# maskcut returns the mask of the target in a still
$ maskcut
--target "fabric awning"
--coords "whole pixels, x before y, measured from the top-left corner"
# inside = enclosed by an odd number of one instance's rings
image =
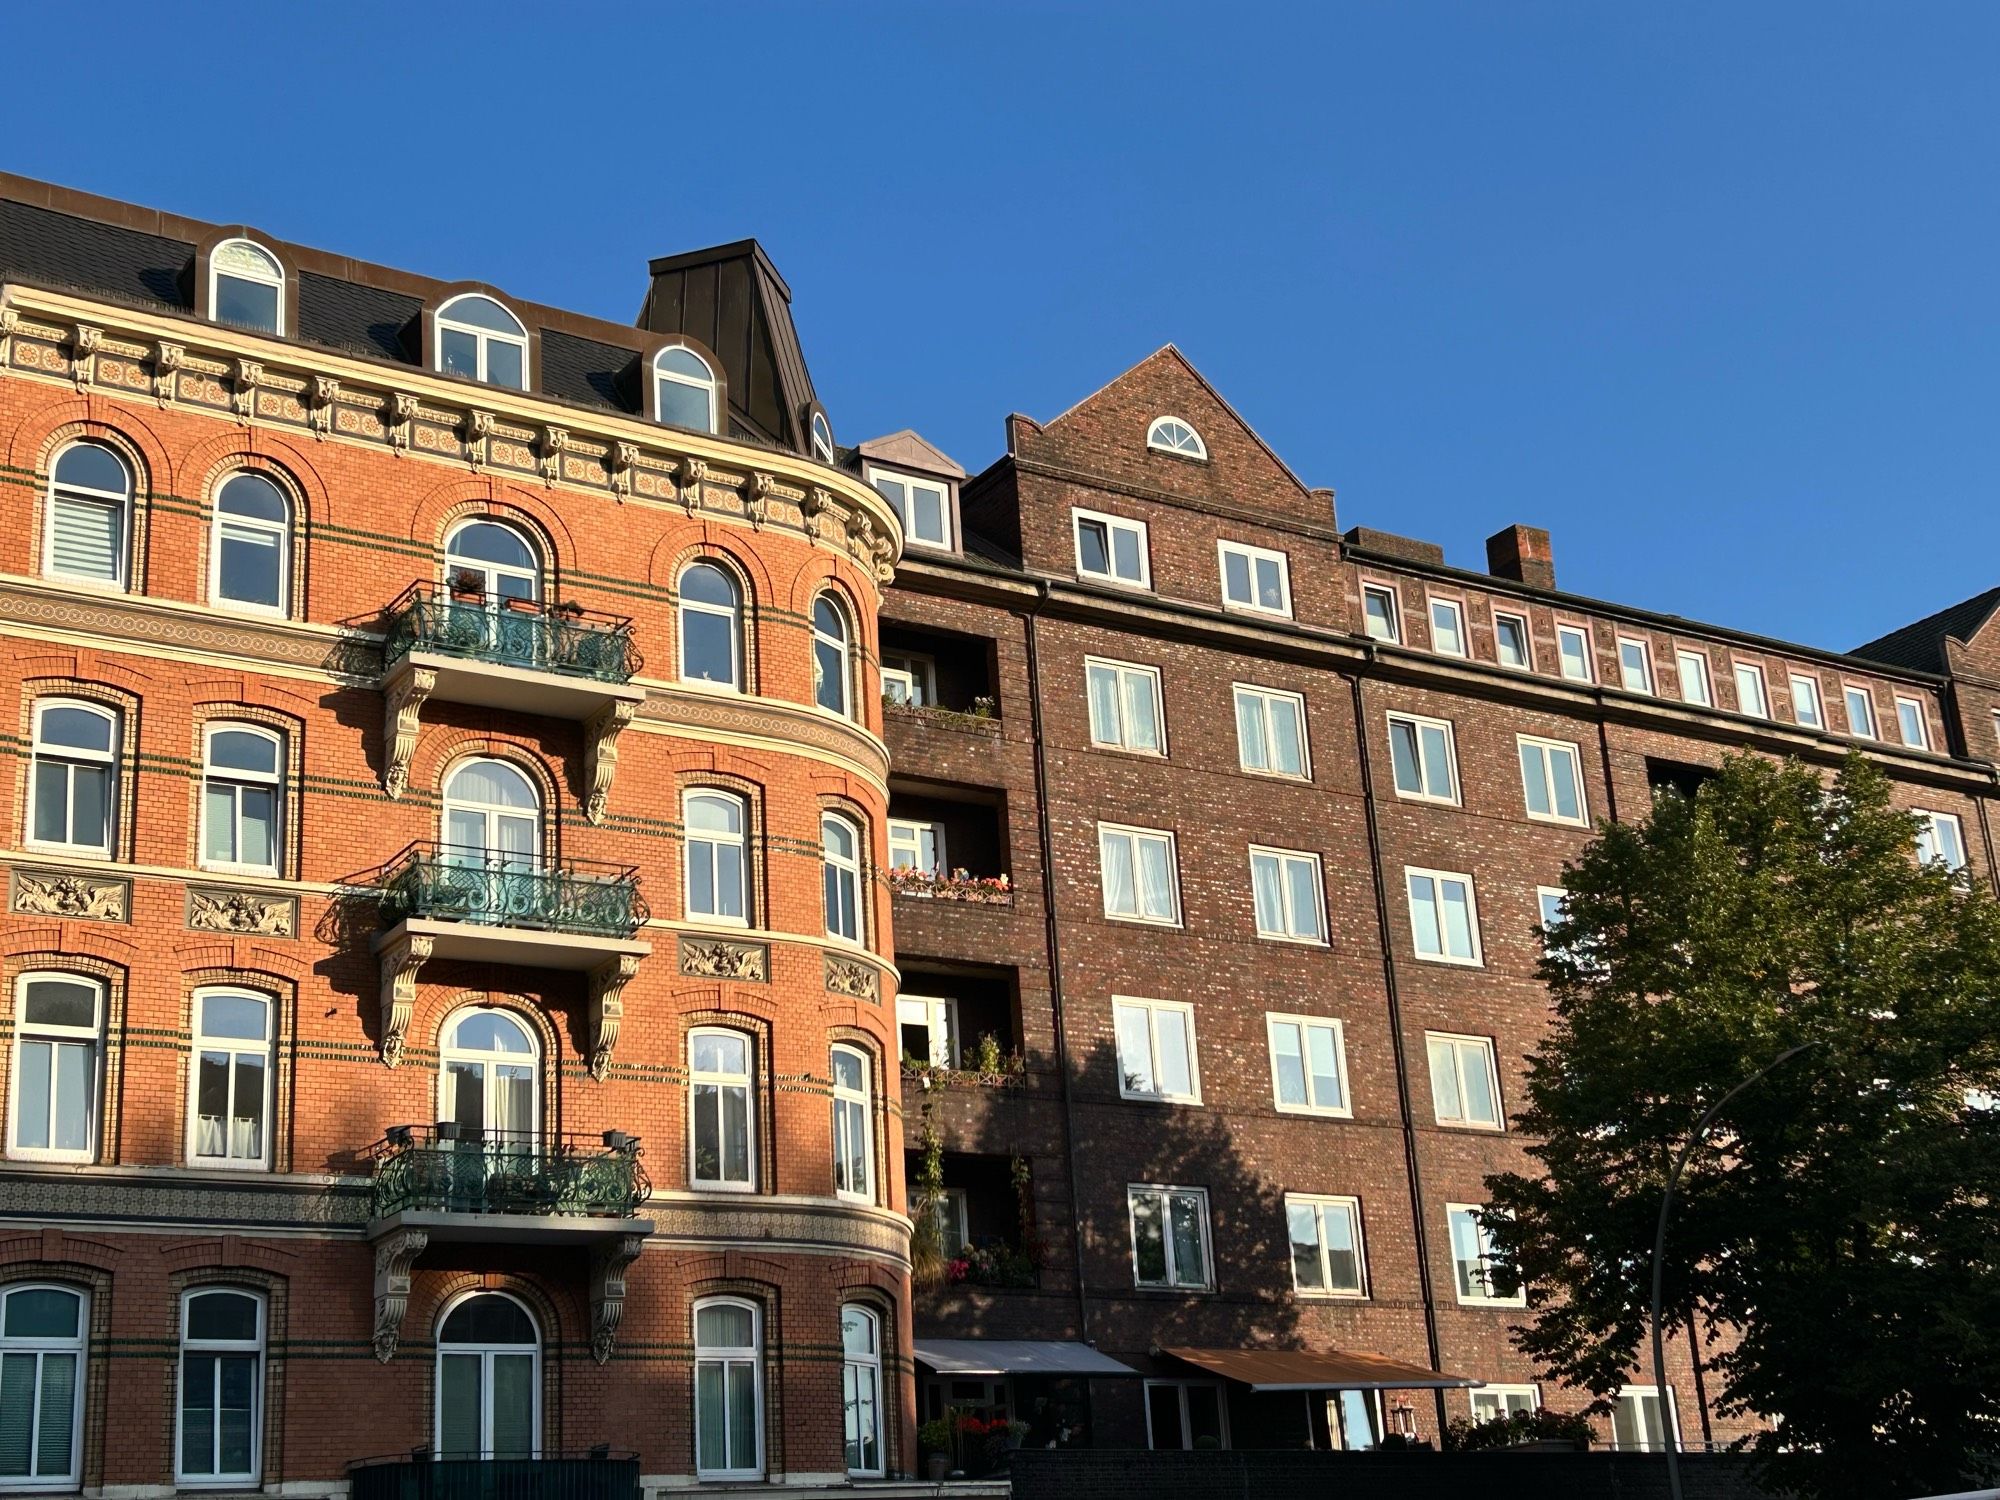
[[[1258,1392],[1325,1389],[1442,1389],[1479,1387],[1484,1381],[1431,1370],[1367,1352],[1276,1349],[1212,1349],[1164,1348],[1161,1352],[1250,1387]]]
[[[1014,1375],[1084,1376],[1135,1376],[1140,1373],[1078,1341],[1016,1341],[973,1339],[919,1339],[912,1342],[916,1358],[936,1374],[946,1376],[991,1377]]]

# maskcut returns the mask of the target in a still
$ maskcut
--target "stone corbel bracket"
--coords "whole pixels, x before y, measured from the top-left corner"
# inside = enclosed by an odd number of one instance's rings
[[[618,741],[623,731],[634,719],[641,704],[638,698],[616,700],[587,722],[586,783],[585,813],[592,824],[601,824],[605,818],[618,760]]]
[[[185,347],[177,342],[161,341],[158,345],[155,363],[154,392],[157,403],[162,408],[167,407],[174,396],[177,373],[182,367],[185,359]]]
[[[380,1060],[391,1069],[398,1066],[414,1010],[418,971],[434,950],[434,937],[406,933],[380,951]]]
[[[383,786],[386,794],[392,801],[400,798],[407,787],[409,767],[418,740],[421,707],[437,686],[436,671],[407,664],[385,685]]]
[[[490,439],[495,427],[496,419],[494,413],[472,409],[467,413],[465,421],[465,436],[468,462],[476,468],[486,464]]]
[[[20,326],[20,316],[18,310],[10,305],[0,304],[0,367],[11,363],[12,347],[13,339]]]
[[[427,1246],[429,1236],[421,1230],[396,1229],[378,1241],[375,1247],[373,1350],[378,1361],[386,1364],[396,1351],[411,1289],[413,1262]]]
[[[563,456],[571,446],[571,436],[565,428],[549,426],[544,429],[540,467],[545,487],[552,488],[562,479]]]
[[[642,1251],[647,1237],[644,1233],[616,1236],[593,1252],[591,1263],[590,1294],[592,1313],[591,1349],[594,1360],[601,1365],[608,1361],[621,1318],[626,1291],[626,1271]]]
[[[238,424],[247,424],[255,413],[257,390],[263,379],[263,369],[260,362],[245,359],[237,362],[231,402]]]
[[[622,1024],[623,1008],[622,998],[625,988],[638,972],[642,954],[626,953],[618,956],[592,971],[589,977],[592,1048],[589,1070],[593,1078],[602,1081],[607,1075]]]
[[[401,455],[410,449],[412,442],[413,425],[419,410],[419,399],[414,395],[402,392],[391,393],[391,418],[388,431],[392,452]]]
[[[627,441],[619,441],[614,444],[611,477],[613,493],[621,502],[632,495],[634,486],[634,475],[639,463],[640,451],[638,444]]]
[[[313,386],[313,399],[309,415],[310,426],[315,438],[323,440],[332,429],[336,408],[340,400],[341,388],[338,379],[326,376],[315,376]]]
[[[95,357],[103,341],[102,329],[80,324],[75,329],[73,343],[73,377],[77,391],[83,391],[93,383]]]
[[[680,492],[681,503],[689,516],[697,514],[702,506],[702,487],[707,477],[709,468],[705,460],[689,457],[682,466]]]

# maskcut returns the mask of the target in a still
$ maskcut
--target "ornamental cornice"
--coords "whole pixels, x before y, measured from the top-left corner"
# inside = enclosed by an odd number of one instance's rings
[[[880,586],[889,583],[902,549],[900,522],[886,500],[858,477],[785,451],[667,428],[632,417],[220,326],[26,286],[0,288],[8,335],[0,348],[6,372],[61,380],[81,388],[138,398],[401,455],[463,465],[529,485],[572,489],[629,502],[682,506],[706,519],[755,528],[789,529],[852,557]],[[162,368],[161,347],[175,349],[173,368]]]

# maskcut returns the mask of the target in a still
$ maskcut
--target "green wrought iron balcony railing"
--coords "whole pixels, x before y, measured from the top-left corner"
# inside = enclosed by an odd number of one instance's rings
[[[385,665],[392,666],[410,652],[419,651],[615,684],[627,684],[643,665],[629,618],[586,611],[572,605],[461,592],[427,583],[416,583],[390,606]]]
[[[391,927],[409,917],[588,936],[630,939],[651,913],[640,892],[637,868],[582,860],[548,864],[482,848],[424,841],[412,844],[385,864],[376,878],[385,925]]]
[[[349,1468],[351,1500],[641,1500],[640,1466],[636,1453],[614,1453],[607,1446],[583,1452],[543,1452],[534,1457],[487,1457],[420,1450],[407,1455],[358,1461]]]
[[[652,1185],[642,1164],[639,1138],[616,1130],[592,1135],[533,1136],[519,1132],[476,1131],[444,1121],[434,1126],[393,1126],[369,1152],[373,1168],[373,1216],[379,1219],[406,1212],[617,1218],[632,1218],[651,1195]]]

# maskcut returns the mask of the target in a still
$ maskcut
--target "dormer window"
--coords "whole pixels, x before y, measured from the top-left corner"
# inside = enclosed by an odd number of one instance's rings
[[[209,256],[209,307],[212,320],[276,335],[283,335],[284,271],[273,254],[245,239],[232,239],[219,244]]]
[[[1154,420],[1148,430],[1146,442],[1149,449],[1206,462],[1208,456],[1204,441],[1189,424],[1176,417],[1162,416]]]
[[[826,463],[832,463],[835,455],[833,439],[828,421],[823,412],[814,411],[810,424],[810,441],[814,456]]]
[[[888,500],[899,515],[908,543],[948,550],[952,545],[951,529],[952,513],[950,487],[943,482],[871,468],[869,476],[872,486]]]
[[[524,324],[496,300],[480,294],[465,294],[446,303],[435,313],[435,366],[440,372],[460,375],[491,384],[522,390],[528,389],[528,341]]]
[[[698,353],[683,345],[662,350],[654,362],[657,420],[665,424],[710,433],[718,431],[716,374]]]

